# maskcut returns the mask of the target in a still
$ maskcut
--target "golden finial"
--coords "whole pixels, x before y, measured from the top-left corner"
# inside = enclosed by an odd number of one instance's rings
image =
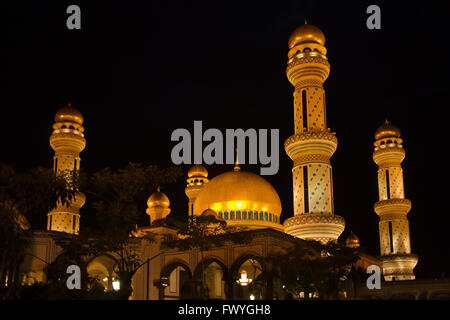
[[[157,188],[157,192],[160,192],[160,186],[158,184]]]
[[[236,148],[235,164],[234,171],[240,171],[239,163],[238,158],[238,148]]]

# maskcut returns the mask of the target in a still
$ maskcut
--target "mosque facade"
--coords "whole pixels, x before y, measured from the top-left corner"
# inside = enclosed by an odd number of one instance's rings
[[[243,227],[253,236],[250,244],[240,245],[231,242],[202,254],[197,250],[182,251],[148,243],[138,237],[132,241],[145,264],[133,277],[133,299],[182,299],[192,297],[193,288],[187,285],[201,278],[203,270],[209,297],[216,299],[248,299],[252,294],[255,299],[282,299],[284,295],[280,283],[271,283],[270,288],[256,285],[264,267],[263,258],[273,252],[281,252],[297,238],[326,242],[338,240],[345,228],[345,219],[334,212],[333,185],[333,174],[330,160],[338,145],[337,135],[327,127],[325,91],[323,85],[330,72],[330,64],[326,55],[325,36],[319,28],[306,23],[290,34],[286,76],[293,86],[294,134],[285,140],[285,151],[292,160],[293,216],[281,223],[280,216],[283,208],[276,189],[261,176],[241,169],[237,161],[233,169],[211,178],[204,166],[197,164],[188,171],[185,192],[188,199],[187,215],[214,214],[230,226]],[[405,155],[399,129],[387,121],[376,130],[373,159],[378,166],[379,201],[375,203],[374,210],[379,217],[380,253],[378,257],[362,254],[357,264],[362,270],[373,264],[380,266],[385,282],[408,283],[415,279],[414,268],[418,261],[411,248],[407,215],[412,203],[405,198],[401,163]],[[51,238],[53,231],[78,235],[80,223],[80,210],[86,198],[81,193],[69,207],[58,207],[47,214],[47,231],[36,231],[30,251],[32,255],[26,258],[22,269],[39,281],[45,281],[45,263],[54,262],[62,251]],[[54,172],[80,168],[80,154],[86,145],[82,114],[71,105],[56,112],[50,144],[54,151]],[[140,227],[137,233],[149,230],[157,234],[176,234],[176,230],[164,226],[152,227],[151,223],[156,220],[165,219],[171,210],[169,197],[158,188],[147,200],[149,225]],[[113,290],[115,256],[111,254],[90,258],[87,265],[89,275],[99,278],[106,290]],[[359,238],[351,232],[345,243],[350,247],[359,247]],[[254,281],[253,291],[237,282],[243,276]]]

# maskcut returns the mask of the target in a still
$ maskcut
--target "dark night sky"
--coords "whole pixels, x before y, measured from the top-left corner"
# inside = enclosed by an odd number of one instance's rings
[[[448,8],[436,1],[419,2],[317,1],[296,1],[205,2],[195,1],[180,3],[168,2],[55,1],[2,4],[2,11],[7,13],[6,37],[2,42],[1,59],[4,63],[1,74],[5,81],[0,99],[2,125],[0,129],[2,148],[1,161],[13,163],[24,169],[36,166],[51,166],[53,153],[48,143],[54,112],[69,101],[84,113],[87,147],[81,155],[83,169],[92,172],[107,166],[119,168],[131,161],[170,167],[171,133],[177,128],[186,128],[193,132],[193,120],[203,120],[203,128],[280,128],[280,169],[277,175],[264,177],[278,190],[283,206],[282,220],[293,215],[291,161],[282,148],[285,139],[293,133],[292,87],[285,75],[289,34],[307,18],[308,22],[321,28],[325,34],[331,73],[324,86],[326,90],[328,126],[337,134],[339,145],[333,157],[335,212],[345,217],[347,226],[344,236],[351,230],[359,236],[362,244],[372,254],[379,254],[378,219],[372,205],[378,200],[376,166],[371,159],[374,130],[387,118],[401,128],[407,154],[403,164],[406,196],[414,204],[409,215],[412,251],[420,257],[416,272],[419,277],[450,275],[448,182],[450,178],[448,166],[447,133],[448,119],[444,117],[449,91],[449,73]],[[163,191],[171,198],[173,214],[186,214],[187,200],[184,194],[185,181],[183,177],[176,185],[163,187]],[[77,3],[82,9],[82,30],[69,32],[66,27],[66,7]],[[378,3],[382,12],[382,30],[366,29],[366,7]],[[209,166],[210,176],[229,170],[233,166]],[[243,169],[259,173],[259,166],[244,165]]]

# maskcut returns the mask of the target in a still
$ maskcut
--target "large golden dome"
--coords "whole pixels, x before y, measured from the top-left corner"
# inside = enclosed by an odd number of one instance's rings
[[[383,138],[395,137],[399,138],[401,134],[400,129],[386,120],[375,132],[375,136],[374,134],[376,140]]]
[[[62,108],[57,111],[54,118],[55,122],[73,122],[82,125],[84,121],[84,119],[80,111],[77,109],[71,106],[70,102],[68,105]]]
[[[221,174],[215,177],[202,189],[197,198],[194,205],[194,213],[199,215],[207,209],[212,209],[217,212],[234,211],[259,211],[270,213],[279,217],[282,210],[280,199],[277,192],[270,183],[260,176],[250,172],[243,171],[235,170]]]
[[[298,44],[307,42],[311,42],[318,43],[324,46],[325,42],[325,37],[322,31],[317,27],[313,25],[304,23],[306,24],[299,27],[293,31],[289,38],[288,44],[290,49],[291,49]]]

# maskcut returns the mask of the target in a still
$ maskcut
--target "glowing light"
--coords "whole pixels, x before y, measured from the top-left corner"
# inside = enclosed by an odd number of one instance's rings
[[[119,280],[114,280],[112,283],[113,288],[115,291],[119,291],[120,289],[120,284]]]
[[[239,280],[235,281],[242,286],[246,286],[253,281],[252,280],[247,277],[247,273],[244,269],[241,273],[241,278]]]
[[[247,201],[227,201],[226,204],[226,208],[229,210],[239,210],[246,209],[247,207]]]
[[[215,202],[212,206],[212,209],[217,212],[218,211],[222,211],[222,203],[218,202],[216,204]]]
[[[103,277],[103,281],[107,281],[108,279],[106,276],[104,279]]]
[[[252,293],[250,296],[250,300],[255,300],[255,297]]]

